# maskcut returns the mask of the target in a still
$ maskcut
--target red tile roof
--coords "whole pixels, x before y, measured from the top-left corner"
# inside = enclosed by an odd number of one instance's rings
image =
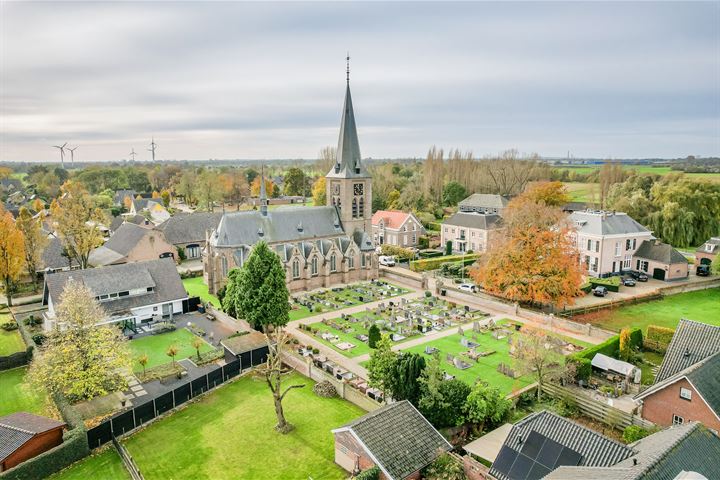
[[[383,220],[386,228],[399,229],[409,216],[411,214],[396,210],[379,210],[372,216],[372,225],[379,225],[380,221]]]

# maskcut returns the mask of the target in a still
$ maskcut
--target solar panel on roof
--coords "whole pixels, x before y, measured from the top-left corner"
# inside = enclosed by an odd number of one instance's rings
[[[510,470],[508,474],[509,477],[514,480],[524,480],[527,476],[531,469],[534,463],[532,459],[520,453],[517,457]]]
[[[543,445],[541,450],[535,460],[546,467],[552,469],[556,462],[559,456],[563,449],[562,445],[550,439],[545,437],[545,441]]]
[[[507,446],[503,446],[498,454],[498,455],[493,463],[492,467],[499,472],[507,476],[518,455],[516,451]]]
[[[521,452],[529,457],[534,459],[540,451],[546,439],[547,438],[534,431],[532,431],[528,437],[522,445]]]
[[[549,474],[551,470],[540,464],[536,462],[533,462],[533,467],[527,475],[525,480],[539,480],[543,478]]]
[[[582,459],[582,455],[575,451],[566,447],[562,451],[560,455],[554,465],[553,468],[563,465],[568,466],[575,466],[579,465]]]

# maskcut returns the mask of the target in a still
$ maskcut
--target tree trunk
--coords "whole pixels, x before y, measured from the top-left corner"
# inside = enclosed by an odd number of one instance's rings
[[[276,394],[274,397],[274,405],[278,423],[275,427],[276,430],[281,433],[287,433],[293,429],[292,425],[285,420],[284,413],[281,398]]]
[[[8,307],[13,307],[12,302],[11,283],[9,277],[5,277],[5,293]]]

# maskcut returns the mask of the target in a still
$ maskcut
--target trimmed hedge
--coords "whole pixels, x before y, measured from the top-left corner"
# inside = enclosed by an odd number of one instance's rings
[[[0,371],[20,367],[28,364],[32,358],[33,352],[33,347],[29,346],[23,351],[16,352],[12,354],[5,356],[0,356]]]
[[[620,287],[620,277],[616,276],[611,277],[603,278],[590,278],[589,281],[591,289],[597,286],[603,286],[607,288],[611,292],[618,292]]]
[[[443,255],[443,253],[436,250],[427,250],[425,251],[420,251],[418,254],[421,259],[434,258],[439,257]]]
[[[597,345],[588,348],[579,352],[573,353],[567,357],[567,361],[574,363],[576,366],[576,378],[586,380],[588,379],[591,373],[591,363],[592,359],[598,352],[614,358],[618,357],[620,342],[620,335],[618,334]],[[641,328],[635,328],[630,331],[630,347],[634,349],[642,346],[643,340]]]
[[[411,250],[407,248],[399,247],[394,245],[384,244],[381,248],[382,255],[391,256],[395,256],[399,261],[412,260],[415,258],[415,253]]]
[[[469,254],[465,255],[449,255],[419,260],[410,261],[410,271],[419,272],[438,269],[442,264],[450,262],[462,262],[464,257],[466,265],[473,263],[479,258],[480,254]]]
[[[670,328],[654,325],[649,325],[647,328],[647,332],[645,346],[663,353],[666,351],[674,335],[675,330]]]

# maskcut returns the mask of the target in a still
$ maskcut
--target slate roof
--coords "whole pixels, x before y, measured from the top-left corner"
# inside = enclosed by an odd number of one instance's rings
[[[233,354],[237,356],[243,353],[261,348],[267,345],[267,340],[264,334],[256,331],[250,331],[249,333],[235,337],[223,339],[220,343],[223,346]]]
[[[570,219],[580,233],[595,235],[616,235],[627,234],[650,233],[650,231],[625,213],[619,212],[612,213],[612,212],[577,211],[570,214]]]
[[[204,242],[206,238],[206,231],[211,231],[217,228],[223,215],[221,212],[196,212],[192,213],[178,213],[154,228],[163,232],[168,242],[175,245],[193,242]]]
[[[328,178],[371,178],[361,161],[361,157],[352,101],[349,84],[349,81],[346,88],[345,100],[344,103],[336,157],[336,163],[327,175]]]
[[[681,318],[666,353],[655,380],[656,384],[668,378],[715,353],[720,352],[720,327]]]
[[[115,191],[113,198],[113,203],[116,205],[124,205],[124,198],[128,196],[132,199],[136,198],[137,193],[133,190],[125,189]]]
[[[39,271],[42,271],[48,268],[52,270],[67,268],[74,268],[80,266],[75,259],[63,256],[63,246],[61,241],[57,236],[52,235],[42,254],[39,267]]]
[[[443,225],[447,225],[486,230],[498,228],[500,227],[501,216],[494,214],[485,214],[473,212],[457,212],[451,217],[443,221]]]
[[[696,249],[696,252],[712,253],[717,253],[720,248],[720,237],[712,237]],[[711,246],[711,251],[709,252],[706,249],[707,244]]]
[[[509,199],[501,195],[493,194],[480,194],[476,193],[471,195],[458,203],[458,207],[461,209],[465,207],[484,208],[492,208],[503,209],[509,203]]]
[[[671,245],[654,240],[644,240],[637,249],[633,256],[669,265],[672,264],[682,263],[687,264],[688,260],[678,251],[671,246]]]
[[[579,453],[582,457],[578,466],[591,467],[608,467],[631,456],[633,452],[629,447],[608,438],[596,432],[567,419],[548,411],[542,411],[531,415],[515,424],[508,436],[503,446],[516,451],[520,450],[519,439],[527,439],[532,431],[536,432],[558,443]],[[499,480],[513,480],[502,472],[498,471],[494,463],[489,473]]]
[[[453,448],[445,439],[415,408],[409,401],[404,400],[384,406],[349,423],[333,432],[350,431],[376,461],[378,466],[390,480],[398,480],[403,479],[430,464],[437,456],[440,449],[448,451]]]
[[[126,222],[120,226],[106,242],[103,246],[108,249],[118,253],[123,256],[127,256],[137,244],[149,231],[147,228],[131,223]]]
[[[118,215],[112,219],[109,229],[114,232],[124,223],[132,223],[136,225],[144,225],[147,221],[145,217],[141,215]]]
[[[126,312],[130,309],[148,305],[184,299],[188,297],[176,268],[174,260],[170,258],[153,260],[101,267],[97,268],[53,273],[46,275],[43,299],[43,304],[48,305],[48,297],[52,298],[53,305],[57,306],[66,282],[71,278],[77,281],[81,281],[97,295],[114,293],[136,289],[146,289],[153,286],[153,291],[141,295],[125,296],[100,303],[109,315],[119,312]]]
[[[53,419],[32,414],[25,412],[17,412],[0,418],[0,462],[6,459],[19,448],[26,443],[36,435],[64,426],[65,423]]]

